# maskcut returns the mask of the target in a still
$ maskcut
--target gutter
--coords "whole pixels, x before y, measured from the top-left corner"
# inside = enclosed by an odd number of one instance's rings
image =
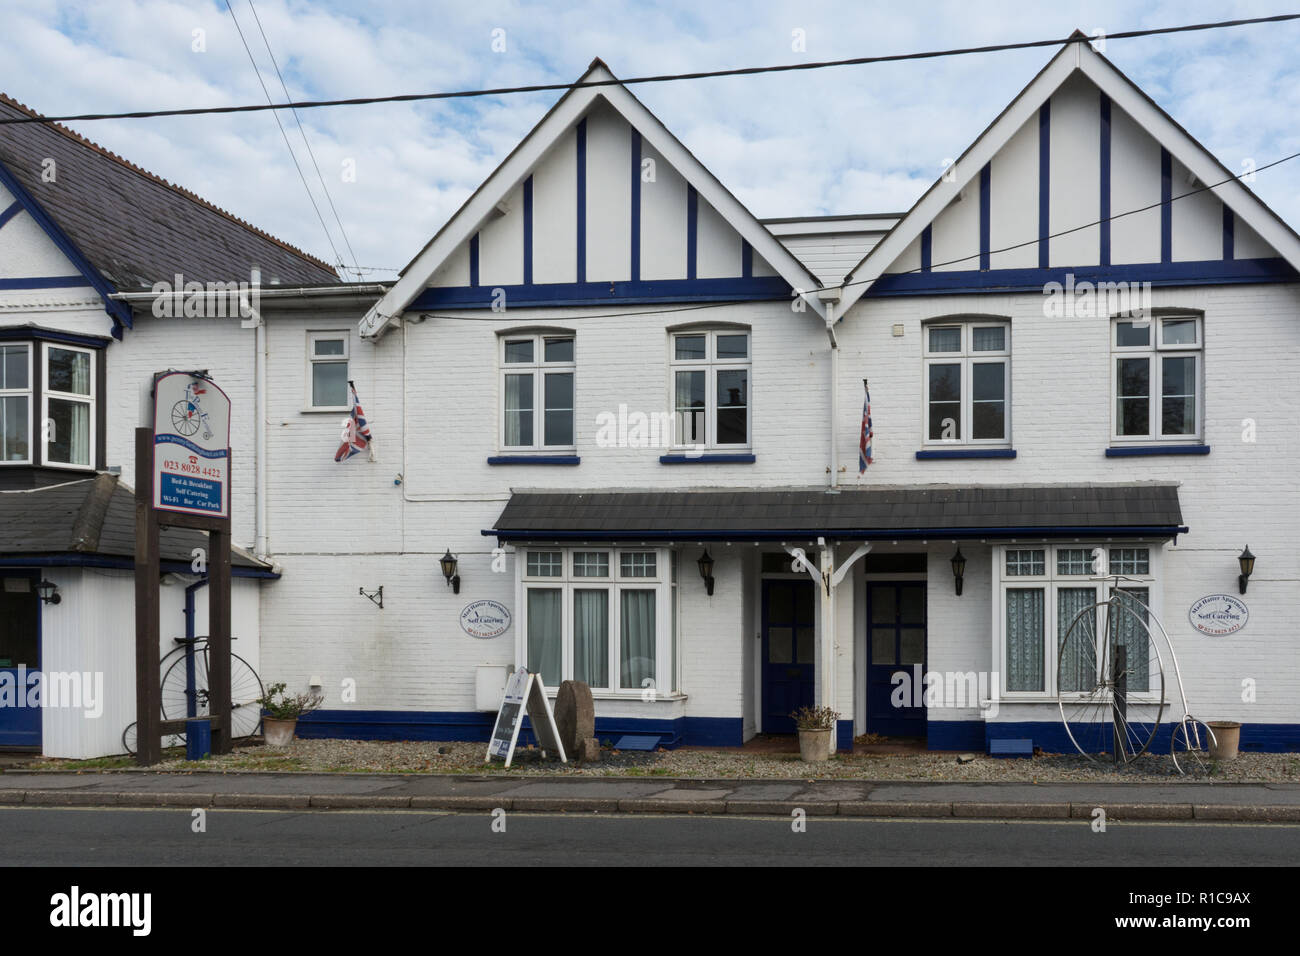
[[[1190,532],[1187,526],[1060,526],[1022,527],[894,529],[837,528],[756,530],[749,529],[717,530],[683,529],[661,530],[595,530],[581,531],[538,529],[482,529],[480,535],[494,537],[502,541],[549,541],[553,540],[694,542],[703,541],[816,541],[819,536],[839,541],[898,540],[1042,539],[1057,538],[1146,538],[1173,537]]]

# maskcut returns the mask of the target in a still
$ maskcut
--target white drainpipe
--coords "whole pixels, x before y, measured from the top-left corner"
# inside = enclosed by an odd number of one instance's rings
[[[834,328],[836,320],[835,314],[836,306],[840,302],[841,290],[837,288],[819,290],[818,294],[825,307],[826,330],[830,345],[829,396],[829,417],[828,428],[829,450],[829,471],[828,490],[834,491],[838,489],[838,460],[836,434],[838,423],[839,350]]]

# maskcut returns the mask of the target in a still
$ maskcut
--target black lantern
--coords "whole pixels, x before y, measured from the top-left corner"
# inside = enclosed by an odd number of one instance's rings
[[[61,601],[61,596],[58,592],[58,586],[54,583],[47,580],[43,580],[35,586],[41,599],[44,604],[59,604]]]
[[[950,560],[955,580],[955,592],[958,597],[962,595],[964,572],[966,564],[966,559],[958,546],[956,553],[952,556]]]
[[[714,592],[714,579],[713,575],[714,561],[706,549],[697,561],[700,573],[705,583],[708,596],[712,596]]]
[[[1248,544],[1238,558],[1240,570],[1239,581],[1239,593],[1243,594],[1247,593],[1247,586],[1248,580],[1253,572],[1255,563],[1255,556],[1250,552]]]
[[[451,586],[454,594],[459,594],[460,584],[460,578],[457,572],[458,565],[458,561],[457,557],[452,555],[448,549],[442,558],[439,559],[442,572],[449,586]]]

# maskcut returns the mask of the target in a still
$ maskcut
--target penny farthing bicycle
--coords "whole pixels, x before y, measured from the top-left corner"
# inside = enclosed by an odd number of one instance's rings
[[[1092,579],[1102,581],[1103,600],[1087,600],[1089,588],[1078,589],[1073,607],[1065,593],[1060,596],[1062,617],[1073,612],[1058,647],[1057,668],[1058,705],[1067,735],[1078,751],[1094,763],[1109,760],[1118,766],[1131,763],[1151,750],[1169,703],[1166,699],[1166,652],[1182,711],[1170,734],[1171,758],[1179,774],[1203,773],[1208,765],[1208,749],[1216,742],[1210,727],[1191,715],[1172,640],[1145,599],[1147,584],[1118,574],[1102,574]]]

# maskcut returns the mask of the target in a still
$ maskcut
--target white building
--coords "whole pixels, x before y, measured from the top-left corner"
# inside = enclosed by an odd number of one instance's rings
[[[1082,608],[1111,594],[1092,569],[1097,554],[1170,632],[1196,717],[1242,721],[1243,748],[1300,749],[1295,622],[1300,453],[1294,416],[1274,399],[1300,353],[1300,238],[1088,43],[1069,43],[907,213],[759,222],[622,86],[578,87],[562,98],[401,274],[385,288],[349,287],[318,273],[262,288],[260,323],[155,317],[140,285],[115,285],[105,302],[132,307],[132,328],[105,349],[110,402],[104,462],[132,481],[129,441],[138,382],[160,368],[206,368],[235,401],[235,538],[281,575],[255,587],[262,678],[320,685],[328,700],[299,733],[405,739],[487,739],[493,688],[512,665],[592,685],[600,738],[643,733],[664,743],[739,744],[756,733],[789,733],[794,706],[821,703],[838,711],[840,747],[862,732],[924,737],[932,748],[979,748],[1010,737],[1068,750],[1057,699],[1077,683],[1089,649],[1071,625]],[[1149,712],[1160,684],[1176,719],[1182,705],[1163,644],[1147,638],[1132,604],[1120,626],[1135,713]],[[332,460],[353,380],[375,438],[371,455]],[[864,379],[871,386],[874,462],[858,474]],[[1259,562],[1243,596],[1238,558],[1247,545]],[[457,557],[455,590],[438,567],[445,551]],[[922,694],[925,673],[946,676],[933,696]],[[598,60],[583,79],[612,78]]]

